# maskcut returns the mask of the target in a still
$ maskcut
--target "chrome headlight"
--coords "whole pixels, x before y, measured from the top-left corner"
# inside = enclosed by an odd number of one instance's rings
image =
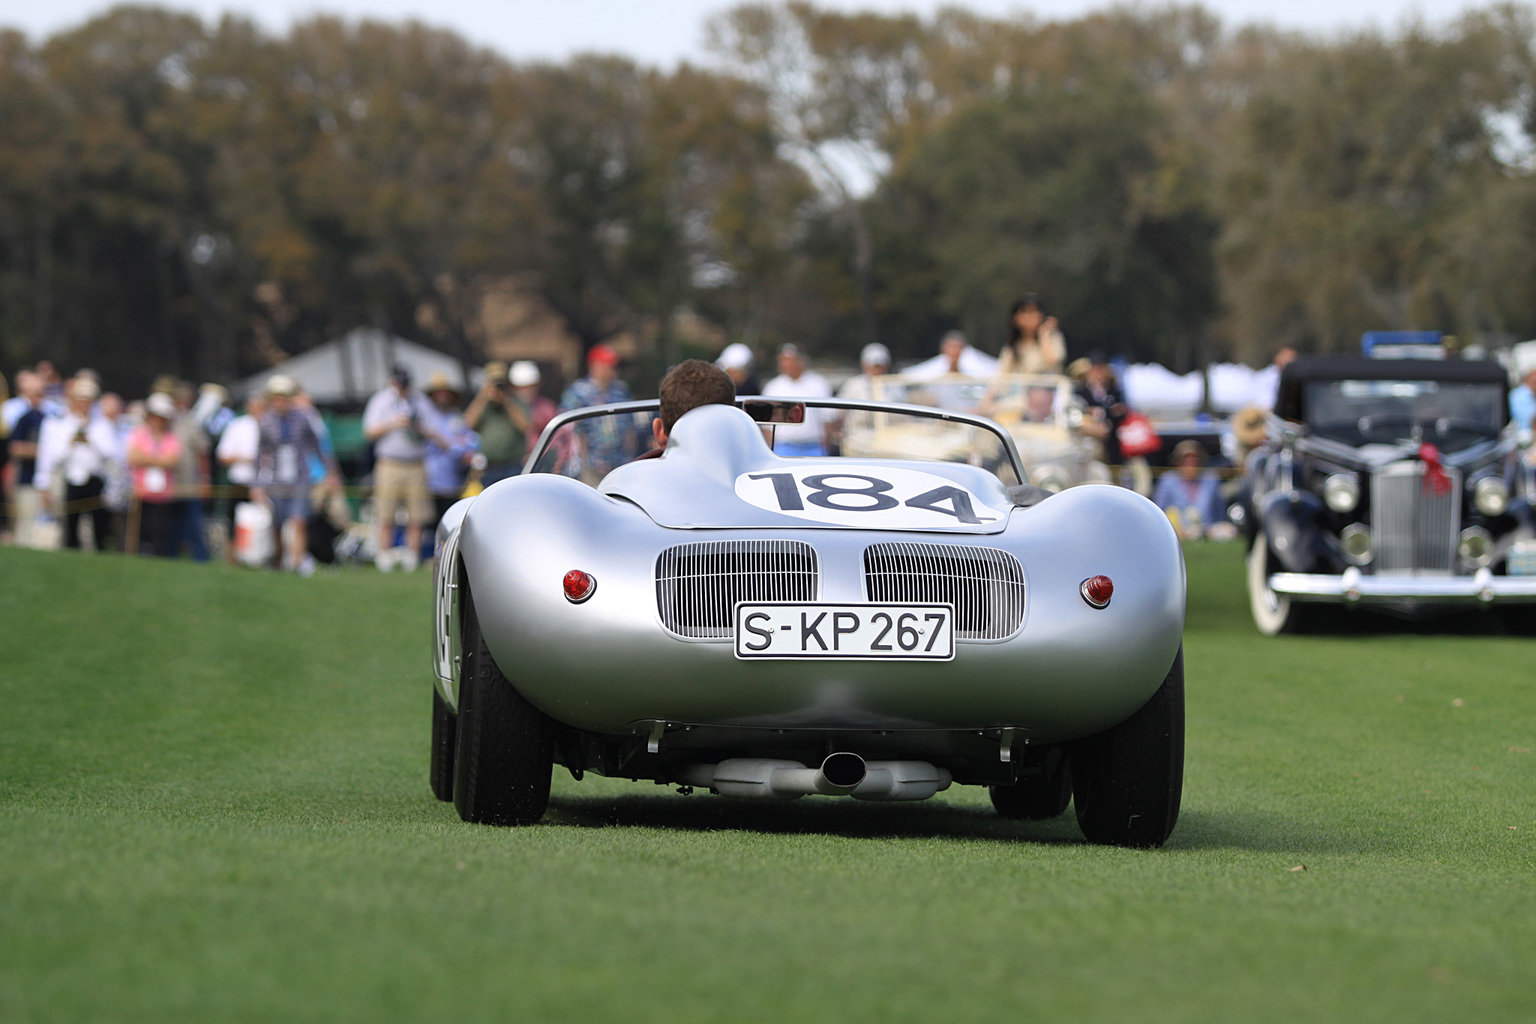
[[[1346,561],[1355,566],[1365,565],[1371,561],[1373,550],[1371,534],[1367,527],[1359,523],[1352,523],[1341,532],[1341,546]]]
[[[1485,477],[1477,482],[1474,489],[1474,503],[1479,512],[1486,516],[1492,517],[1502,515],[1508,507],[1509,491],[1503,480],[1496,477]]]
[[[1479,568],[1486,566],[1491,561],[1493,550],[1493,539],[1487,530],[1474,526],[1461,531],[1457,552],[1466,563]]]
[[[1360,494],[1358,481],[1353,473],[1338,473],[1330,476],[1324,481],[1323,490],[1324,501],[1331,510],[1337,513],[1350,513],[1358,506]]]

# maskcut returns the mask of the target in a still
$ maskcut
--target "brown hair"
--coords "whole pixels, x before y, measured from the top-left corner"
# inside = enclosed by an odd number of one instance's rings
[[[664,430],[670,434],[675,423],[686,413],[702,405],[715,404],[735,405],[735,386],[730,377],[713,363],[697,359],[688,359],[679,364],[666,374],[659,385],[660,413]]]

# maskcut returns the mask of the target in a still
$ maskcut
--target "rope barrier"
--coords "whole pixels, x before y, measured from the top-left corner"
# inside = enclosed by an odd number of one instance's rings
[[[235,498],[249,502],[250,486],[221,484],[217,485],[180,485],[170,489],[171,500],[183,500],[193,498],[211,501]],[[125,511],[125,506],[109,506],[103,496],[70,500],[54,499],[41,509],[43,514],[54,517],[89,513],[103,508],[116,512]],[[339,490],[343,498],[359,500],[370,498],[376,489],[373,485],[342,485]],[[1224,481],[1241,475],[1242,467],[1209,467],[1201,471],[1215,473]],[[20,506],[14,502],[0,502],[0,513],[13,519],[18,517]],[[1172,466],[1148,466],[1154,475],[1177,468]],[[336,488],[325,488],[325,494],[335,493]],[[316,484],[311,488],[319,488],[324,485]],[[130,504],[140,499],[130,498]]]

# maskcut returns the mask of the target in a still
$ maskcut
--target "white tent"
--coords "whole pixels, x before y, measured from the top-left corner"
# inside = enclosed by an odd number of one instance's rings
[[[463,367],[458,359],[422,345],[372,328],[356,328],[341,338],[326,343],[240,381],[233,390],[241,395],[249,394],[264,387],[268,378],[280,373],[293,377],[318,405],[361,404],[387,384],[392,366],[402,364],[409,368],[416,386],[422,386],[433,373],[442,372],[461,391],[466,390]]]
[[[1122,384],[1125,400],[1134,409],[1159,418],[1173,418],[1193,415],[1201,406],[1204,397],[1205,383],[1203,374],[1197,371],[1183,375],[1175,374],[1160,364],[1128,364],[1122,375]]]

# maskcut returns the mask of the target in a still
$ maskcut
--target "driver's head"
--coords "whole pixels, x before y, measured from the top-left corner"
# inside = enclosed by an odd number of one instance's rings
[[[677,365],[663,378],[659,385],[660,415],[653,423],[653,430],[658,444],[664,445],[677,420],[693,409],[710,404],[735,405],[735,385],[727,373],[712,363],[697,359],[688,359]]]

